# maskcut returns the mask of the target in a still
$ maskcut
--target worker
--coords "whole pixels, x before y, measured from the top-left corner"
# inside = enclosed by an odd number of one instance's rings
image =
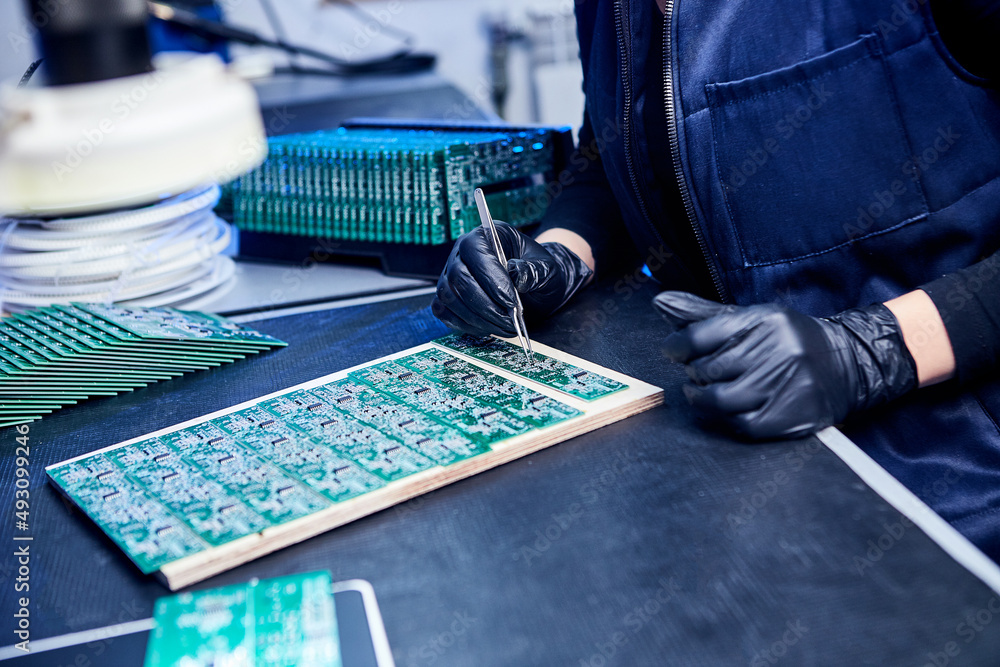
[[[664,289],[653,302],[669,323],[663,352],[686,365],[691,381],[683,389],[695,409],[753,439],[791,438],[839,423],[856,443],[991,557],[1000,562],[1000,382],[995,380],[1000,339],[1000,178],[1000,96],[992,38],[1000,35],[1000,2],[993,0],[824,0],[818,3],[687,0],[577,0],[576,8],[586,103],[578,147],[535,239],[501,223],[497,227],[509,264],[501,268],[481,229],[459,238],[439,280],[433,310],[449,326],[469,333],[512,335],[513,289],[520,293],[530,324],[557,311],[599,274],[614,280],[631,259],[642,260]]]

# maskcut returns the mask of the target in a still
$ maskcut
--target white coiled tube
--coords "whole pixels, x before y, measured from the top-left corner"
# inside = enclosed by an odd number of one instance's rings
[[[219,185],[210,185],[141,208],[80,217],[48,220],[12,218],[0,218],[0,308],[12,311],[73,301],[92,302],[122,302],[145,306],[180,305],[191,309],[229,288],[236,269],[232,260],[221,254],[230,244],[231,227],[212,212],[220,197]]]

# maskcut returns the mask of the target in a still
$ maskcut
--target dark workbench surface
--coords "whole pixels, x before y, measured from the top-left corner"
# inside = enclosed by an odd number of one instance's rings
[[[306,541],[205,581],[199,588],[316,569],[329,569],[335,580],[362,578],[374,584],[398,665],[547,665],[588,666],[615,665],[1000,665],[1000,619],[983,624],[995,595],[896,512],[815,439],[752,446],[704,431],[695,424],[679,389],[684,373],[660,354],[665,329],[648,304],[654,289],[606,285],[591,291],[553,321],[530,329],[535,339],[667,389],[665,405]],[[154,600],[168,591],[153,578],[142,576],[94,524],[65,504],[45,481],[44,466],[430,340],[446,332],[428,311],[429,296],[262,321],[253,326],[291,343],[283,350],[62,411],[31,426],[31,632],[38,639],[151,616]],[[4,508],[0,573],[3,644],[13,644],[16,564],[13,553],[14,429],[0,430],[0,507]],[[90,665],[141,665],[134,643],[122,639],[99,642],[80,651]]]

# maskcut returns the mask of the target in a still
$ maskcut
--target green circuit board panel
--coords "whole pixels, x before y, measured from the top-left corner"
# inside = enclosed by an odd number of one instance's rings
[[[465,334],[454,334],[435,341],[439,344],[516,374],[588,401],[597,399],[625,389],[625,384],[550,357],[535,355],[534,363],[528,364],[521,348],[505,341],[490,337],[478,337]]]
[[[278,340],[213,315],[167,308],[144,308],[98,304],[71,304],[31,310],[0,319],[0,427],[30,422],[61,408],[92,397],[109,396],[137,389],[190,372],[220,366],[286,344]]]
[[[374,362],[323,384],[295,388],[240,409],[153,437],[147,437],[48,468],[50,479],[104,531],[144,573],[152,573],[175,561],[312,514],[379,489],[399,479],[437,467],[444,467],[490,452],[495,444],[584,415],[581,410],[463,359],[439,347],[431,347],[386,361]],[[597,395],[595,387],[607,393],[610,380],[590,373],[584,394]],[[538,355],[539,369],[554,360]],[[570,372],[561,361],[551,367]]]
[[[481,224],[472,194],[477,187],[486,188],[488,204],[495,218],[517,226],[539,221],[547,208],[546,183],[554,173],[556,137],[551,129],[517,131],[341,128],[336,130],[271,137],[268,141],[268,156],[263,164],[228,186],[235,225],[249,231],[354,241],[424,245],[442,245]]]
[[[338,667],[342,665],[331,578],[326,571],[262,580],[253,580],[248,583],[160,598],[155,604],[154,627],[150,634],[144,667]]]

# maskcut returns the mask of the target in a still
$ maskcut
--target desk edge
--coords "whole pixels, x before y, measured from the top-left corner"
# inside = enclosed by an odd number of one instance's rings
[[[962,566],[994,591],[1000,593],[1000,567],[900,482],[877,463],[843,433],[834,427],[829,427],[816,434],[820,441],[849,467],[875,492],[909,519],[944,551]]]

